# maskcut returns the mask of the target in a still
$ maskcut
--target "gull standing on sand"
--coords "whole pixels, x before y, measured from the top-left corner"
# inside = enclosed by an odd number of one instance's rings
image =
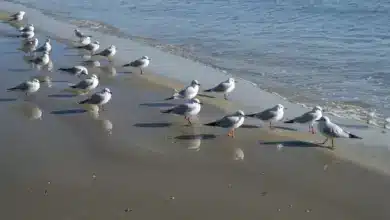
[[[232,114],[226,116],[221,119],[218,120],[204,125],[209,126],[213,126],[225,128],[229,128],[230,129],[228,135],[228,136],[235,137],[235,129],[239,128],[244,122],[245,118],[245,115],[243,111],[239,110],[238,111]]]
[[[222,82],[216,86],[210,89],[206,90],[203,91],[205,92],[209,92],[224,93],[224,96],[225,100],[229,100],[227,98],[228,94],[234,90],[235,88],[235,84],[236,82],[234,78],[229,78],[229,79],[223,82]]]
[[[186,103],[184,104],[178,105],[170,109],[161,111],[163,113],[168,113],[172,114],[181,115],[187,120],[189,124],[192,124],[191,120],[191,117],[198,115],[199,111],[200,113],[202,103],[197,98],[193,98]]]
[[[17,91],[24,92],[26,95],[27,96],[38,91],[40,88],[40,82],[38,79],[34,78],[34,79],[26,81],[14,87],[7,89],[9,91]]]
[[[113,45],[111,45],[111,46],[98,53],[94,54],[94,56],[100,56],[107,57],[110,61],[114,55],[115,55],[117,51],[116,52],[116,47]]]
[[[192,99],[196,97],[198,93],[200,85],[198,81],[197,80],[193,80],[190,85],[186,87],[179,91],[175,90],[174,89],[174,94],[170,97],[164,100],[182,99],[188,99],[188,100]]]
[[[66,68],[59,68],[60,71],[63,71],[71,74],[72,75],[78,76],[80,77],[82,75],[88,75],[88,69],[86,67],[82,66],[72,66],[74,67]]]
[[[89,92],[90,91],[94,89],[98,86],[99,82],[98,76],[94,74],[91,75],[91,76],[83,80],[82,80],[78,83],[74,85],[70,86],[71,88],[76,89],[85,90]]]
[[[86,35],[79,30],[80,29],[75,29],[74,32],[76,37],[81,38],[87,37],[87,35]]]
[[[99,48],[100,47],[100,43],[97,41],[95,41],[91,43],[86,45],[78,46],[75,48],[87,50],[88,51],[92,54],[91,55],[96,52]]]
[[[19,30],[21,32],[34,32],[34,28],[33,24],[28,24],[28,25],[24,27],[20,27]]]
[[[20,11],[12,15],[10,15],[10,17],[9,21],[19,21],[23,20],[25,13],[24,11]]]
[[[107,104],[111,99],[112,95],[112,93],[109,88],[105,88],[100,92],[98,92],[94,94],[89,98],[78,103],[81,104],[89,104],[101,106],[103,109],[103,105]]]
[[[258,113],[251,114],[245,115],[248,117],[253,117],[261,120],[265,122],[269,122],[269,127],[272,128],[272,122],[277,122],[283,119],[284,113],[284,106],[280,104],[277,105],[273,107]]]
[[[123,66],[123,67],[127,67],[129,66],[137,68],[140,68],[140,74],[144,74],[143,73],[142,69],[147,67],[149,64],[151,60],[149,57],[145,56],[141,57],[141,58],[124,65]]]
[[[51,44],[50,43],[50,39],[48,39],[50,38],[46,39],[45,43],[34,51],[35,52],[45,52],[43,53],[47,52],[47,53],[51,52],[52,48]]]
[[[286,121],[283,123],[294,123],[305,124],[309,124],[309,132],[312,132],[310,133],[314,134],[316,133],[314,129],[314,123],[322,117],[322,108],[319,106],[315,106],[311,111],[307,112],[302,115],[295,118],[291,120]]]
[[[39,42],[37,38],[31,38],[33,39],[29,39],[24,42],[23,41],[23,45],[21,49],[25,52],[27,53],[27,52],[31,53],[35,51],[38,45],[38,41]]]
[[[34,64],[41,66],[43,66],[47,65],[50,61],[49,52],[45,51],[42,56],[31,59],[29,61]]]
[[[329,118],[326,116],[322,116],[318,121],[318,131],[326,137],[326,140],[322,143],[320,144],[325,144],[328,140],[330,137],[332,144],[331,148],[334,149],[334,138],[345,138],[362,139],[362,138],[343,130],[342,128],[335,124],[331,122]]]

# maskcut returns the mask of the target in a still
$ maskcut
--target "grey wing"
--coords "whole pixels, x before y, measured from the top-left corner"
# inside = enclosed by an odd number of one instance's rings
[[[315,116],[310,112],[308,112],[300,116],[293,119],[295,122],[300,123],[305,123],[312,122],[315,118]]]
[[[342,128],[341,128],[335,124],[325,125],[322,131],[326,136],[337,138],[338,137],[349,137],[349,135],[345,132],[344,132]]]
[[[183,90],[179,91],[179,95],[183,97],[188,97],[191,93],[192,92],[189,87],[184,88]]]
[[[217,120],[217,125],[221,127],[224,127],[225,128],[233,126],[236,122],[236,120],[234,120],[235,118],[227,116],[224,117],[218,121]]]
[[[223,82],[221,83],[215,87],[211,89],[213,90],[211,91],[218,92],[223,92],[227,90],[229,86],[229,84],[225,82]]]
[[[20,90],[28,90],[30,86],[31,85],[27,82],[24,82],[20,84],[13,88],[13,89]]]
[[[85,89],[92,85],[94,83],[90,80],[83,80],[81,81],[77,84],[73,86],[73,88],[84,89]]]
[[[93,104],[97,104],[102,103],[100,102],[104,99],[103,98],[102,94],[98,93],[96,93],[92,95],[89,100],[88,103]]]
[[[111,52],[107,49],[106,49],[102,51],[97,54],[97,55],[104,56],[108,56],[110,53]]]
[[[183,105],[179,105],[175,107],[172,109],[172,113],[180,115],[184,115],[186,113],[190,111],[190,109],[188,105],[182,104]]]
[[[142,65],[143,65],[143,61],[141,60],[136,60],[132,62],[131,61],[130,66],[134,67],[138,67]]]
[[[257,114],[256,113],[256,117],[262,120],[269,120],[276,116],[276,112],[269,109],[266,110]]]

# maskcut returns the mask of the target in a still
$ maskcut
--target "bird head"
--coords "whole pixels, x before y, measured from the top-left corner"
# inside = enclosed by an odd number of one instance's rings
[[[112,93],[109,88],[104,88],[103,91],[103,93],[108,93],[112,94]]]
[[[100,42],[99,41],[95,41],[94,44],[99,45],[100,45]]]
[[[114,50],[116,49],[116,46],[112,45],[109,47],[109,49]]]
[[[274,107],[278,110],[284,110],[288,108],[285,108],[282,104],[278,104]]]
[[[330,119],[326,116],[324,116],[319,119],[315,121],[322,122],[330,122]]]
[[[147,56],[143,56],[141,59],[152,60]]]
[[[50,41],[50,38],[47,38],[45,42],[48,43],[50,43],[51,39]]]
[[[99,78],[96,74],[92,74],[91,77],[91,79],[99,79]]]
[[[229,78],[228,81],[230,83],[235,83],[236,82],[234,78]]]
[[[313,111],[321,111],[322,112],[323,111],[321,107],[319,106],[315,106],[313,109]]]
[[[238,110],[234,115],[236,116],[245,117],[245,113],[241,110]]]
[[[24,16],[25,15],[25,11],[21,11],[20,10],[19,15]]]
[[[191,85],[194,86],[196,85],[200,86],[199,82],[196,80],[192,80]]]
[[[31,82],[36,83],[40,83],[40,81],[36,78],[35,78],[31,80],[33,81]]]

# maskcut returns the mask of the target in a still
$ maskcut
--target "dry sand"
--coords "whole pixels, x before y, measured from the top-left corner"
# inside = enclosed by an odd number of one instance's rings
[[[77,102],[85,97],[67,97],[59,96],[64,85],[63,81],[74,82],[79,80],[56,71],[48,73],[28,70],[28,64],[20,64],[22,53],[16,51],[6,43],[18,41],[11,38],[4,38],[0,48],[5,55],[0,58],[0,87],[5,89],[0,94],[1,141],[0,154],[0,195],[1,219],[211,219],[360,219],[390,219],[390,211],[387,207],[390,202],[390,178],[350,163],[338,159],[326,150],[315,150],[318,146],[302,140],[312,138],[308,135],[279,129],[273,131],[247,126],[238,130],[236,139],[227,137],[224,130],[196,125],[192,127],[186,126],[184,118],[160,114],[160,109],[170,106],[162,101],[172,93],[171,88],[152,83],[157,77],[123,73],[124,69],[118,68],[116,78],[110,73],[99,71],[102,85],[109,87],[113,92],[113,99],[99,115],[82,112]],[[28,101],[14,100],[15,94],[4,92],[6,88],[30,76],[39,74],[47,75],[54,79],[53,88],[45,87]],[[55,68],[72,65],[81,58],[62,54],[77,54],[77,51],[54,49]],[[200,122],[206,122],[220,117],[226,112],[210,104],[206,104],[200,113]],[[232,107],[229,103],[221,100],[202,98],[207,103],[218,103]],[[55,48],[66,47],[55,42]],[[277,144],[283,144],[283,148],[277,149]],[[42,120],[37,119],[42,111]]]

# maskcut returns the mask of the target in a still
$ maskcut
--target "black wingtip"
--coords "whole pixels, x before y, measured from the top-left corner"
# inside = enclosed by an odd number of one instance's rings
[[[244,116],[248,117],[255,117],[256,115],[256,113],[252,114],[248,114]]]
[[[162,110],[161,113],[168,113],[172,112],[172,109],[167,109],[169,110]]]
[[[212,89],[206,89],[208,90],[204,90],[204,92],[212,92]]]
[[[216,126],[217,124],[217,122],[210,122],[212,123],[203,124],[206,126]]]
[[[87,100],[80,101],[79,104],[84,104],[88,102],[88,98]]]
[[[163,100],[173,100],[174,98],[174,96],[170,97]]]
[[[358,139],[364,139],[360,137],[353,134],[349,134],[349,138]]]
[[[126,67],[130,66],[130,64],[125,64],[121,67]]]
[[[294,120],[288,120],[290,121],[286,121],[283,123],[294,123]]]

